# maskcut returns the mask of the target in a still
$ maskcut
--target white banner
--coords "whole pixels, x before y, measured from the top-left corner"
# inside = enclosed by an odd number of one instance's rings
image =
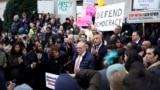
[[[55,89],[55,83],[57,79],[59,76],[60,75],[57,75],[49,73],[45,73],[46,84],[46,88],[47,87],[51,89]]]
[[[159,9],[160,8],[159,4],[160,6],[160,0],[134,0],[133,7],[133,9]]]
[[[50,1],[38,1],[38,6],[37,4],[38,8],[38,13],[49,13],[53,14],[54,12],[54,1],[52,0]]]
[[[95,2],[96,4],[97,2],[97,0],[83,0],[83,6],[84,10],[87,6],[93,6]]]
[[[58,4],[58,14],[60,14],[67,15],[65,14],[69,15],[72,15],[73,13],[74,8],[73,5],[74,3],[71,1],[66,1],[68,0],[64,1],[59,1]]]
[[[113,31],[117,24],[118,25],[122,26],[124,16],[124,12],[125,2],[120,3],[111,5],[109,5],[101,7],[97,7],[96,15],[95,20],[95,25],[98,31]]]
[[[160,22],[160,10],[150,10],[148,11],[136,11],[128,12],[127,21],[129,23],[144,23],[142,22],[147,23],[156,22]]]

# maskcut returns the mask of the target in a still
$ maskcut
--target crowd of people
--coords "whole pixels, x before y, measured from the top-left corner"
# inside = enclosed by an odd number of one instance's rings
[[[153,23],[147,26],[144,34],[133,25],[125,22],[122,27],[118,25],[115,28],[111,33],[105,36],[104,32],[98,31],[94,25],[89,25],[85,27],[78,27],[73,17],[66,18],[64,23],[61,23],[59,18],[49,14],[38,14],[34,12],[30,19],[28,18],[26,13],[22,13],[22,16],[15,15],[10,29],[8,32],[4,31],[1,25],[0,50],[0,90],[23,90],[23,88],[30,88],[27,90],[51,90],[45,86],[45,73],[48,72],[54,74],[60,75],[55,84],[55,90],[82,90],[80,89],[89,90],[160,90],[160,80],[159,82],[160,74],[160,38],[160,29],[158,23]]]

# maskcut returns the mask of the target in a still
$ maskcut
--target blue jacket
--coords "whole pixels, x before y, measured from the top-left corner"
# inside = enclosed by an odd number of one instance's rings
[[[95,64],[95,60],[92,54],[88,51],[87,50],[85,54],[82,58],[82,60],[80,64],[80,70],[89,69],[94,69],[94,64],[95,66],[94,62]],[[72,71],[74,71],[75,62],[77,57],[73,60],[72,67]],[[77,55],[78,57],[78,54]]]

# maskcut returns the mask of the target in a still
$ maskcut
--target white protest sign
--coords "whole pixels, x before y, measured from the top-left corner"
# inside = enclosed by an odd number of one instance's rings
[[[113,31],[117,24],[118,25],[122,26],[124,16],[124,12],[125,2],[120,3],[111,5],[109,5],[101,7],[97,7],[96,15],[95,20],[95,27],[98,29],[96,30],[103,31]]]
[[[83,0],[83,8],[85,8],[89,6],[93,6],[95,2],[96,4],[97,0]]]
[[[160,0],[134,0],[133,7],[133,9],[159,9],[160,5],[159,7],[160,3]]]
[[[46,84],[46,88],[47,87],[51,89],[55,89],[55,83],[57,79],[59,76],[60,75],[57,75],[49,73],[45,73]]]
[[[50,1],[38,1],[38,6],[37,4],[38,8],[38,13],[49,13],[53,14],[54,12],[54,1],[52,0]],[[48,9],[48,7],[49,7],[49,8]]]
[[[73,9],[74,11],[73,4],[75,4],[71,1],[66,1],[68,0],[64,1],[59,1],[58,4],[58,14],[60,14],[67,15],[65,14],[69,15],[68,14],[72,15],[73,13]]]

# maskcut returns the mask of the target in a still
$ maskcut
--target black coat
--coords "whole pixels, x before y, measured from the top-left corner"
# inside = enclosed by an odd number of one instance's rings
[[[98,56],[95,56],[95,70],[101,70],[103,67],[103,59],[107,53],[107,47],[106,46],[102,44],[100,48],[99,47]]]
[[[18,31],[21,25],[20,21],[15,21],[12,23],[11,30],[14,34],[17,33],[18,33]]]
[[[25,74],[24,70],[25,68],[24,67],[24,63],[19,64],[18,62],[18,58],[20,57],[24,57],[21,55],[15,55],[11,54],[10,56],[9,54],[8,61],[8,65],[10,73],[10,77],[9,75],[10,79],[10,80],[17,79],[17,83],[24,83],[24,77],[25,79],[24,72]]]
[[[42,54],[42,58],[40,63],[38,63],[38,60],[36,52],[32,51],[31,51],[26,55],[25,62],[25,66],[27,70],[27,79],[28,79],[27,83],[32,86],[34,90],[45,90],[45,73],[47,70],[48,54],[44,52],[40,53]],[[33,69],[32,70],[31,65],[33,62],[37,62],[37,64],[35,68]]]
[[[1,72],[0,74],[0,89],[2,90],[6,90],[6,84],[5,79],[1,76]]]
[[[50,60],[49,58],[48,67],[48,72],[51,73],[59,75],[59,74],[64,73],[65,73],[66,69],[67,68],[63,65],[66,63],[67,63],[67,61],[65,57],[60,56],[59,58],[55,59],[55,58],[51,56]]]

